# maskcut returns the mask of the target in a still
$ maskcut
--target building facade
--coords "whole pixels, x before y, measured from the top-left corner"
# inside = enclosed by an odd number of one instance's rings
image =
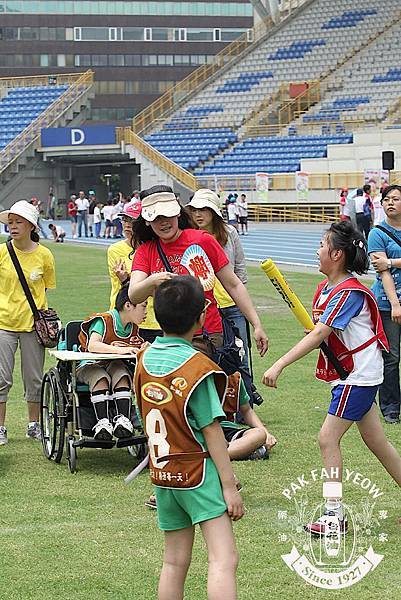
[[[92,103],[91,118],[96,121],[126,122],[170,87],[201,65],[209,62],[227,44],[253,28],[253,5],[245,0],[215,2],[207,0],[188,2],[136,1],[109,1],[101,0],[67,1],[49,0],[37,1],[15,0],[0,0],[0,77],[35,75],[84,71],[90,68],[95,71],[95,98]]]

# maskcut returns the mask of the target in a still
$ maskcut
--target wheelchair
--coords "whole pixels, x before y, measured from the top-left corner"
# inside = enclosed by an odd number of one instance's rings
[[[65,447],[68,466],[71,473],[76,472],[77,454],[77,448],[93,448],[110,449],[114,447],[121,448],[126,447],[132,456],[141,461],[146,455],[147,451],[146,439],[135,410],[135,405],[131,406],[131,421],[134,428],[133,433],[129,438],[106,440],[97,440],[93,438],[93,427],[97,421],[91,400],[88,386],[77,382],[76,377],[76,363],[79,359],[64,360],[58,359],[57,365],[51,368],[43,377],[41,393],[40,420],[42,435],[42,446],[45,457],[58,463],[62,460]],[[78,336],[82,321],[70,321],[60,333],[57,350],[78,351]],[[112,402],[108,410],[113,410]],[[129,362],[134,366],[134,360]]]

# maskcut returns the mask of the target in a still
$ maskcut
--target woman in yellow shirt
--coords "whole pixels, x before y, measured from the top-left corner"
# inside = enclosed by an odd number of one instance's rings
[[[133,238],[132,223],[138,218],[141,213],[141,204],[139,200],[125,205],[123,212],[118,214],[122,222],[122,228],[124,239],[109,246],[107,252],[108,268],[111,281],[110,310],[114,309],[117,295],[120,290],[122,285],[128,282],[130,278],[133,256],[137,246]],[[145,319],[141,324],[139,333],[142,338],[149,342],[153,342],[157,335],[162,335],[159,325],[156,320],[153,308],[153,297],[149,297],[147,307],[147,315]]]
[[[21,367],[25,399],[27,403],[29,420],[25,437],[41,440],[39,420],[40,401],[45,349],[38,341],[33,326],[33,316],[5,242],[0,247],[0,275],[1,279],[0,294],[0,445],[5,445],[8,441],[5,425],[6,405],[9,391],[12,386],[16,351],[19,345],[21,356]],[[36,207],[21,199],[9,209],[0,213],[0,222],[8,225],[13,246],[38,310],[47,308],[46,289],[56,287],[54,258],[50,251],[39,243],[37,228],[39,213]]]

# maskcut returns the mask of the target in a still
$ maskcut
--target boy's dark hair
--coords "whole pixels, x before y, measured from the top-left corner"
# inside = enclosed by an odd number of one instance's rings
[[[55,225],[53,224],[49,224],[48,226],[50,230],[53,230],[55,227]]]
[[[188,332],[198,320],[205,306],[205,300],[204,291],[202,286],[198,279],[192,276],[183,275],[175,277],[160,284],[156,290],[154,297],[154,309],[156,318],[162,329],[165,333],[182,335]]]
[[[366,241],[362,234],[353,225],[350,221],[341,221],[333,223],[327,231],[327,242],[331,251],[336,250],[343,250],[345,258],[345,270],[351,272],[355,272],[360,275],[367,273],[369,266],[369,259],[366,247]]]
[[[123,285],[117,294],[115,302],[115,307],[118,311],[119,312],[123,309],[126,302],[131,302],[128,293],[129,283]]]
[[[382,204],[383,200],[391,191],[396,190],[400,191],[401,193],[401,186],[396,184],[391,184],[393,185],[389,185],[382,190],[381,202]]]
[[[363,191],[366,193],[370,193],[371,189],[371,185],[369,184],[365,184],[363,187]]]

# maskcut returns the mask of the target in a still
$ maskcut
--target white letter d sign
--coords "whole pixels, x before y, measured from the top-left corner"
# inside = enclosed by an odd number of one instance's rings
[[[71,144],[74,145],[78,145],[82,144],[85,140],[85,136],[83,131],[80,129],[71,129]]]

